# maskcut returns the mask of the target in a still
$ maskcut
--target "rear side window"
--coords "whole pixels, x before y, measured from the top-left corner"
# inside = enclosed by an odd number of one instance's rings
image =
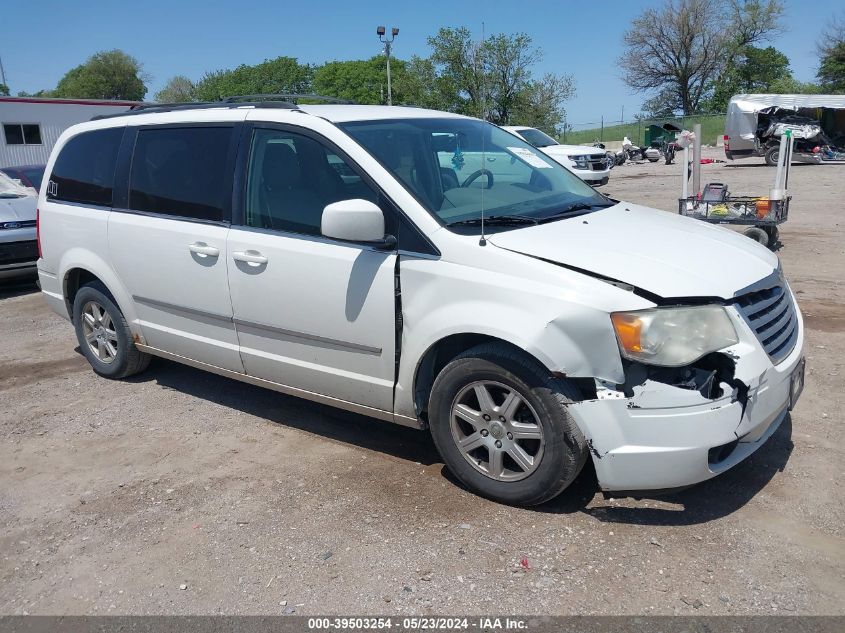
[[[224,211],[230,192],[227,188],[227,160],[233,127],[202,127],[180,128],[164,128],[139,130],[133,154],[130,178],[129,207],[133,210],[194,219],[220,221],[224,219]]]
[[[112,206],[112,193],[117,156],[124,128],[120,127],[82,133],[70,139],[61,150],[54,164],[47,195],[52,200],[107,206]]]

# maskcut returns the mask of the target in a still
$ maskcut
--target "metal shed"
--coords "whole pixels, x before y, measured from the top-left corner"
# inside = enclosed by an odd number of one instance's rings
[[[0,97],[0,161],[0,168],[19,165],[43,164],[47,162],[53,146],[63,131],[74,124],[89,120],[96,115],[118,113],[126,110],[139,103],[132,101],[88,100],[17,97]]]

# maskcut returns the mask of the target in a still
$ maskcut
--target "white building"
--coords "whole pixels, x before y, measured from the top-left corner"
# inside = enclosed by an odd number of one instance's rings
[[[128,109],[138,102],[78,99],[61,99],[0,96],[0,168],[21,165],[45,164],[56,141],[63,131],[74,124],[89,120],[94,116],[117,113]]]

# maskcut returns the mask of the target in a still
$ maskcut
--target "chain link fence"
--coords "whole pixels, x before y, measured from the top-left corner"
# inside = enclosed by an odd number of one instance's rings
[[[564,144],[586,144],[594,142],[622,141],[623,137],[627,136],[635,145],[644,145],[646,132],[651,125],[661,126],[666,123],[671,123],[683,129],[692,130],[695,123],[702,124],[702,143],[707,144],[714,144],[724,133],[725,114],[706,114],[664,118],[624,120],[601,120],[597,122],[573,123],[564,123],[562,131],[557,135],[560,142]]]

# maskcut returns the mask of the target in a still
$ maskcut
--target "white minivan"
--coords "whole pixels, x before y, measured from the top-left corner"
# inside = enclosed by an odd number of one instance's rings
[[[687,486],[724,472],[759,448],[789,414],[803,386],[803,321],[775,254],[741,235],[686,218],[606,198],[529,144],[482,120],[416,108],[340,105],[296,106],[285,102],[261,101],[146,108],[73,126],[55,144],[39,199],[39,277],[44,296],[54,310],[73,323],[82,353],[101,376],[120,379],[145,369],[153,355],[289,394],[431,432],[445,464],[466,487],[502,503],[539,504],[565,490],[590,458],[603,491],[654,491]],[[457,169],[462,153],[479,151],[480,161],[471,174]]]

